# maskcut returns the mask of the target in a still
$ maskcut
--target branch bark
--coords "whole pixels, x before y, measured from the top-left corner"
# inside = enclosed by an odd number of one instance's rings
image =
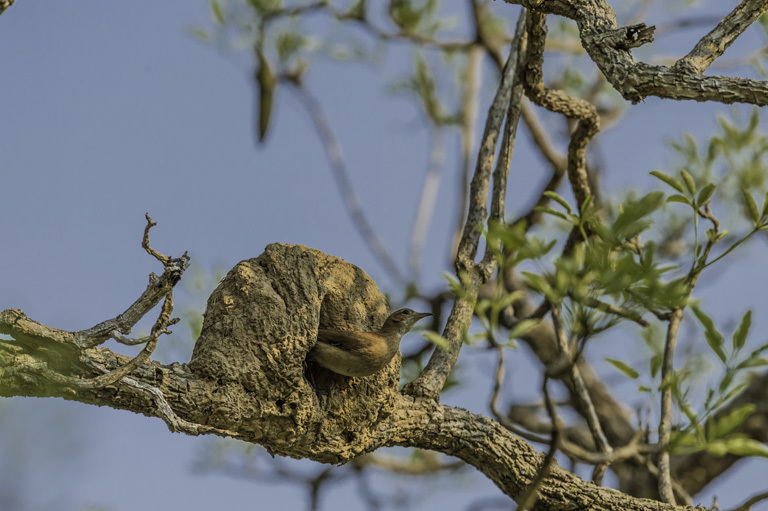
[[[701,76],[700,72],[725,49],[742,30],[744,25],[750,23],[765,10],[764,0],[747,0],[733,13],[727,17],[695,47],[690,59],[672,67],[664,66],[654,66],[641,62],[635,63],[629,50],[641,44],[652,40],[653,27],[646,27],[642,24],[628,27],[618,27],[614,10],[605,0],[593,0],[581,2],[568,2],[564,0],[504,0],[508,3],[521,5],[534,12],[559,15],[576,21],[583,47],[614,88],[627,100],[637,103],[649,96],[681,100],[712,101],[729,104],[739,102],[762,106],[768,104],[768,85],[765,81],[717,76]],[[711,48],[713,34],[718,34],[726,30],[733,30],[733,35],[726,38],[722,50]]]

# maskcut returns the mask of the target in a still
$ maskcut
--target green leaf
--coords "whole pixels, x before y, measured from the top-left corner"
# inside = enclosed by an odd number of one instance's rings
[[[761,217],[766,217],[764,216],[768,215],[768,192],[766,192],[765,196],[764,205],[763,203],[762,213]]]
[[[437,333],[432,331],[422,331],[422,336],[430,342],[441,348],[446,350],[450,349],[450,343],[443,337]]]
[[[587,212],[594,201],[594,196],[590,195],[588,195],[585,199],[580,208],[580,214],[583,215]]]
[[[225,21],[225,17],[222,5],[216,0],[210,0],[210,5],[213,16],[215,21],[220,25],[224,25]]]
[[[624,362],[616,359],[605,357],[604,359],[612,365],[626,376],[632,379],[635,379],[639,377],[639,372]]]
[[[741,349],[745,344],[747,336],[751,327],[751,310],[746,311],[741,320],[739,325],[733,335],[732,340],[732,345],[735,350]]]
[[[705,313],[695,306],[690,308],[704,327],[705,331],[705,338],[710,347],[724,364],[727,358],[723,349],[724,339],[723,335],[717,330],[712,319]]]
[[[696,202],[699,206],[705,205],[712,195],[716,187],[714,183],[709,183],[700,191],[697,197]]]
[[[525,279],[529,287],[540,293],[544,295],[548,298],[553,298],[553,292],[552,288],[547,280],[543,277],[537,274],[532,273],[523,271],[521,273]]]
[[[727,447],[725,443],[721,439],[716,441],[706,443],[706,451],[715,456],[719,457],[723,457],[729,452]]]
[[[722,438],[732,432],[742,424],[756,409],[756,405],[752,403],[748,403],[738,407],[724,415],[715,419],[711,424],[709,431],[712,439],[717,439]]]
[[[553,191],[544,191],[543,195],[554,201],[558,202],[568,213],[572,213],[572,209],[568,202],[560,195]]]
[[[269,126],[275,91],[278,82],[274,71],[270,63],[259,47],[256,51],[259,64],[256,76],[258,84],[259,98],[259,141],[261,144],[264,140]]]
[[[685,189],[683,185],[680,181],[669,175],[659,171],[653,171],[649,173],[664,182],[679,192],[683,194],[685,193]]]
[[[687,205],[692,206],[692,204],[691,200],[687,197],[683,195],[676,194],[676,195],[669,196],[666,200],[667,203],[675,202],[682,203]]]
[[[637,390],[639,391],[637,392],[650,393],[652,392],[652,389],[650,387],[642,385],[639,385]]]
[[[761,215],[758,210],[756,202],[754,198],[750,192],[746,188],[742,188],[743,198],[755,226],[758,226],[760,223]]]
[[[211,42],[211,36],[204,28],[198,27],[192,27],[190,30],[190,34],[204,42]]]
[[[559,211],[553,209],[546,206],[535,206],[534,211],[540,212],[547,213],[551,215],[556,216],[562,219],[573,223],[565,214]]]
[[[725,444],[728,452],[740,456],[755,456],[768,457],[768,446],[756,440],[741,436],[737,436],[725,439]]]
[[[694,180],[691,174],[686,170],[682,168],[681,172],[685,185],[691,197],[695,197],[696,189],[696,185]]]
[[[762,357],[752,356],[743,361],[737,365],[736,369],[741,369],[758,367],[762,367],[768,365],[768,358]]]
[[[517,322],[509,332],[509,337],[510,341],[512,341],[523,336],[527,333],[533,328],[540,323],[540,319],[528,319]]]
[[[654,378],[658,375],[661,364],[663,360],[661,354],[656,354],[651,358],[650,363],[650,369],[651,377]]]

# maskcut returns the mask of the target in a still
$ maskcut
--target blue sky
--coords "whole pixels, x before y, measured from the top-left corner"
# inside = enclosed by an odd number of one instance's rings
[[[2,240],[0,308],[20,308],[32,318],[58,328],[79,330],[120,313],[143,291],[148,273],[162,269],[139,247],[146,211],[160,224],[152,233],[153,247],[172,256],[188,250],[194,262],[207,271],[230,268],[240,260],[257,256],[269,242],[301,243],[341,257],[365,269],[384,290],[398,293],[356,234],[333,183],[322,147],[294,97],[279,92],[268,145],[254,147],[252,68],[248,56],[223,54],[188,35],[190,27],[209,23],[208,2],[173,0],[152,3],[20,0],[0,18],[0,235]],[[303,509],[305,497],[293,488],[260,486],[225,477],[193,475],[190,466],[206,440],[170,433],[161,420],[59,400],[14,398],[0,402],[0,499],[13,494],[22,499],[2,509],[83,509],[90,505],[125,511],[136,507],[204,509],[222,505],[228,509],[272,508]],[[390,52],[380,67],[324,62],[312,70],[307,80],[330,116],[342,144],[353,181],[371,221],[403,268],[420,185],[427,165],[426,137],[414,102],[386,94],[386,80],[410,70],[409,52],[402,48]],[[630,108],[621,126],[598,135],[599,148],[609,170],[605,178],[609,190],[627,186],[643,190],[656,185],[647,173],[670,163],[663,139],[686,129],[700,135],[714,129],[713,113],[727,111],[724,106],[649,100]],[[427,240],[422,271],[426,287],[440,286],[442,272],[449,269],[444,255],[455,214],[451,208],[456,192],[455,138],[447,137],[447,163],[434,223]],[[518,147],[519,168],[513,170],[509,207],[512,213],[527,208],[527,191],[535,188],[542,167],[522,133]],[[422,510],[500,493],[486,479],[473,473],[451,488],[433,483],[444,495],[420,502]],[[750,273],[728,270],[719,280],[746,291],[744,303],[715,300],[724,320],[758,298]],[[759,490],[754,468],[730,475],[716,488],[721,502],[738,503],[748,489]],[[453,394],[446,402],[485,411],[475,403],[487,396],[487,381]],[[479,353],[466,353],[465,372],[487,374],[491,361]],[[525,375],[529,360],[524,355],[513,360],[510,373]],[[348,486],[332,491],[328,498],[341,498],[351,490]],[[199,302],[181,292],[177,306]],[[765,260],[747,257],[765,276]],[[765,460],[752,463],[765,470]]]

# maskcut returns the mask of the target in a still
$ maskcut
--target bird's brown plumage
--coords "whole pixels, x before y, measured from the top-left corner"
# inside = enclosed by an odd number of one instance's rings
[[[349,376],[368,376],[384,368],[398,351],[401,337],[410,330],[418,320],[432,314],[424,313],[418,313],[410,309],[400,309],[389,316],[380,330],[376,332],[367,332],[349,331],[334,329],[318,329],[317,343],[310,353],[310,359],[338,374]]]

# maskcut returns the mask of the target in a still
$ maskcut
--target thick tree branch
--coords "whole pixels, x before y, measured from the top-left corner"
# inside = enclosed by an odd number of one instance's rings
[[[466,410],[440,405],[431,400],[404,396],[398,399],[398,405],[388,422],[379,428],[378,433],[386,439],[386,445],[417,447],[435,450],[457,457],[470,464],[490,478],[506,494],[516,500],[525,495],[525,491],[534,480],[545,458],[524,441],[504,428],[497,422],[484,416],[474,414]],[[537,510],[576,509],[585,511],[608,510],[652,510],[692,509],[632,497],[617,491],[600,487],[580,479],[553,462],[549,471],[549,475],[538,488]]]
[[[588,197],[592,195],[587,174],[586,157],[586,146],[599,129],[599,118],[596,108],[591,103],[579,98],[572,97],[561,91],[547,88],[543,82],[543,54],[547,31],[544,14],[532,13],[529,19],[528,26],[530,45],[525,75],[526,94],[536,104],[554,112],[559,113],[570,119],[577,119],[578,123],[570,138],[567,160],[567,170],[572,189],[580,208]]]
[[[651,40],[653,27],[637,26],[618,28],[615,13],[606,0],[593,0],[581,2],[567,2],[563,0],[504,0],[508,3],[521,5],[535,12],[560,15],[575,20],[578,25],[583,47],[611,84],[627,100],[636,103],[649,96],[682,100],[711,101],[726,103],[744,102],[761,106],[768,104],[768,84],[762,81],[718,76],[703,76],[687,66],[652,66],[641,62],[635,63],[629,51],[634,45]],[[735,27],[739,23],[752,19],[760,8],[761,1],[748,1],[742,15],[732,15],[722,28]],[[717,50],[711,50],[706,37],[699,50],[695,52],[695,65],[704,65],[711,56],[705,56],[708,50],[716,57]],[[728,44],[733,41],[729,37]]]

